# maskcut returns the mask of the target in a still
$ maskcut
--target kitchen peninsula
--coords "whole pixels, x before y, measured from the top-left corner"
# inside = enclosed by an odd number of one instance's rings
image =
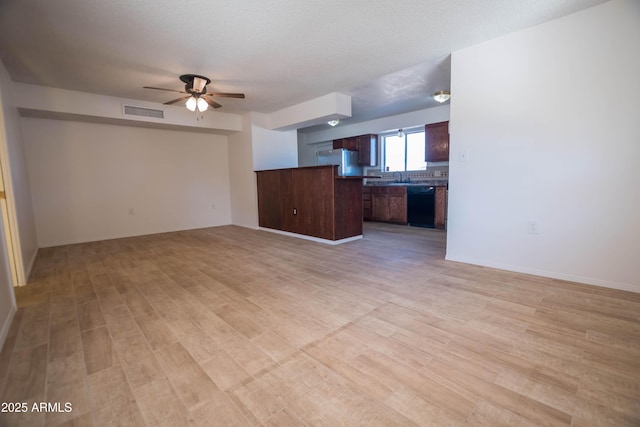
[[[256,171],[257,181],[259,227],[266,229],[321,241],[327,243],[336,244],[361,238],[363,229],[362,202],[363,176],[338,176],[336,165],[293,168]]]

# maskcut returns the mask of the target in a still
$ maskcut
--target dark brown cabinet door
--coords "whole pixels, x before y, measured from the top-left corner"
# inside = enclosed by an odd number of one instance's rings
[[[377,135],[371,134],[358,136],[333,140],[333,149],[344,149],[358,151],[358,164],[364,166],[377,166]]]
[[[381,186],[381,187],[371,187],[372,220],[376,221],[391,222],[403,224],[407,224],[407,198],[406,187],[402,186],[398,187]]]
[[[333,199],[334,169],[326,168],[322,170],[301,168],[291,170],[291,212],[285,212],[285,216],[291,221],[293,232],[327,239],[333,239]]]
[[[363,221],[372,221],[372,202],[371,187],[364,186],[362,191],[363,199]]]
[[[348,138],[344,138],[336,140],[333,140],[333,149],[341,149],[341,148],[354,151],[358,149],[358,141],[356,137],[350,137]]]
[[[375,221],[388,221],[389,215],[389,211],[388,194],[382,193],[372,193],[372,219]]]
[[[428,162],[449,161],[449,137],[448,122],[441,122],[439,123],[430,124],[425,126],[425,160]]]
[[[288,189],[291,184],[291,176],[288,171],[276,170],[271,171],[261,171],[257,176],[258,209],[259,215],[259,225],[266,228],[281,229],[287,231],[292,231],[285,224],[283,212],[284,207],[289,205],[290,199]]]
[[[440,229],[445,229],[446,213],[446,195],[447,191],[445,186],[437,186],[435,194],[435,213],[434,224],[435,228]]]
[[[358,157],[358,163],[363,166],[377,166],[377,135],[371,134],[367,134],[356,137],[357,141]]]
[[[397,223],[406,224],[407,222],[407,198],[406,193],[402,194],[389,194],[388,202],[389,206],[389,217],[388,221]]]

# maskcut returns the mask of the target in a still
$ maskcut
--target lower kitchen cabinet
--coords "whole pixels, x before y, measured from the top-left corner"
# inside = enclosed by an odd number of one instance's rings
[[[371,191],[371,187],[367,186],[363,186],[362,195],[363,193],[363,221],[372,221],[372,206]]]
[[[406,187],[402,186],[372,186],[371,189],[371,199],[372,221],[379,221],[403,224],[407,224],[407,196]]]
[[[447,188],[443,186],[437,186],[435,189],[435,204],[434,227],[437,229],[446,229],[446,212],[447,192]]]
[[[363,219],[366,221],[375,221],[402,224],[407,224],[408,220],[408,199],[406,186],[364,186],[363,193]],[[435,194],[433,218],[433,226],[437,229],[446,229],[447,186],[435,186]]]
[[[257,171],[258,211],[260,227],[269,228],[331,240],[338,240],[362,234],[362,179],[337,177],[337,166],[323,166]]]

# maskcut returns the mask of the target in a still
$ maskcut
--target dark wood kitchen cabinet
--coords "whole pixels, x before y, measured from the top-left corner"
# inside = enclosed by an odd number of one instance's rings
[[[343,138],[335,140],[333,140],[333,149],[344,149],[351,150],[355,151],[358,150],[358,140],[354,137],[350,137],[348,138]]]
[[[407,192],[405,186],[371,186],[372,221],[391,222],[401,224],[407,224]]]
[[[378,136],[374,134],[367,134],[356,137],[357,141],[357,148],[359,153],[358,158],[359,165],[364,166],[377,166],[377,161],[378,153],[377,146]]]
[[[362,178],[337,177],[337,166],[323,166],[257,171],[258,213],[260,227],[269,228],[331,240],[338,240],[362,234]]]
[[[333,140],[333,149],[344,149],[358,151],[358,163],[362,166],[376,166],[377,164],[378,151],[377,146],[378,136],[374,134],[367,134],[358,136]]]
[[[283,173],[279,170],[268,170],[257,173],[257,188],[259,212],[259,226],[267,228],[285,230],[291,227],[289,224],[285,224],[285,217],[283,214],[283,208],[290,205],[291,192],[288,190],[291,185],[291,175]]]
[[[363,186],[362,195],[363,193],[363,221],[372,221],[372,211],[371,186]]]
[[[434,225],[435,229],[446,229],[446,214],[447,192],[447,188],[443,186],[436,186],[435,189],[435,202]]]
[[[449,131],[448,127],[449,121],[437,123],[429,124],[425,126],[425,160],[428,162],[432,162],[449,161]]]

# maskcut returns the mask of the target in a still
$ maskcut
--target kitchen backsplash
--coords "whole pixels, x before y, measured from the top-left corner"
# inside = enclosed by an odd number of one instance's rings
[[[413,182],[419,182],[424,180],[443,179],[448,179],[448,173],[449,167],[448,166],[439,166],[429,167],[425,170],[402,172],[382,172],[377,168],[370,168],[366,170],[365,175],[370,176],[382,177],[381,181],[394,181],[401,180],[405,181],[409,180]]]

